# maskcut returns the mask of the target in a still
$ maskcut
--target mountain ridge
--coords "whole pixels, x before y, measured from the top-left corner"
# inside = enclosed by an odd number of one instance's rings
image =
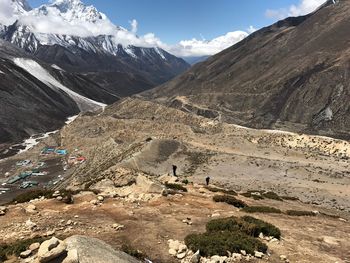
[[[259,129],[278,129],[309,133],[344,138],[349,138],[350,131],[349,108],[349,86],[347,82],[348,76],[346,72],[349,49],[347,44],[349,39],[346,33],[346,28],[349,23],[350,3],[343,1],[335,3],[328,1],[325,5],[311,14],[300,17],[288,18],[256,32],[237,44],[211,57],[207,61],[193,66],[189,71],[158,87],[139,95],[147,99],[154,99],[161,103],[215,118],[228,122]]]

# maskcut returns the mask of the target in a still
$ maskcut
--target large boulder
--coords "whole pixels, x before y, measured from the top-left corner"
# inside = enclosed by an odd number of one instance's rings
[[[114,262],[123,263],[142,263],[134,258],[123,252],[114,250],[111,246],[98,239],[82,236],[73,236],[66,239],[65,242],[67,245],[67,251],[76,250],[77,254],[77,258],[79,259],[79,263],[116,263]]]

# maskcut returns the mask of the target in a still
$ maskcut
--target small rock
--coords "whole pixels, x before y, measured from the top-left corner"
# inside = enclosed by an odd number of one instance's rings
[[[32,253],[32,251],[31,250],[27,250],[25,251],[20,253],[20,257],[24,259],[29,257]]]
[[[283,261],[286,261],[287,260],[287,256],[283,255],[280,255],[280,259]]]
[[[53,236],[55,234],[55,230],[50,230],[52,231],[48,231],[46,234],[46,236]]]
[[[238,253],[232,253],[231,258],[236,261],[241,261],[242,259],[242,255]]]
[[[264,254],[264,253],[256,251],[255,250],[254,256],[257,258],[263,258]]]
[[[187,246],[183,244],[180,244],[178,251],[178,253],[182,253],[188,250]]]
[[[120,224],[119,224],[116,223],[112,225],[113,228],[118,231],[124,229],[125,226]]]
[[[29,230],[34,230],[37,226],[38,225],[30,220],[32,219],[28,219],[25,224],[27,228],[31,229]]]
[[[35,205],[31,204],[29,205],[28,205],[27,209],[32,210],[36,210],[37,209]]]
[[[60,195],[60,191],[55,191],[52,196],[53,197],[58,197]]]
[[[61,201],[63,200],[63,197],[62,196],[58,196],[57,195],[56,200]]]
[[[214,255],[216,256],[212,256],[210,259],[210,263],[224,263],[227,259],[227,257],[226,256],[222,256]]]
[[[247,254],[245,250],[240,250],[240,253],[244,256],[248,255]]]
[[[177,251],[174,249],[170,248],[168,252],[169,252],[170,255],[175,256],[177,255]]]
[[[36,209],[37,211],[37,209],[35,205],[31,204],[29,204],[26,209],[25,209],[27,213],[37,213]]]
[[[220,217],[221,216],[220,213],[215,213],[210,216],[212,217]]]
[[[182,259],[186,257],[187,251],[180,253],[177,254],[177,258],[179,259]]]
[[[98,203],[98,200],[92,200],[91,199],[90,204],[94,205],[98,205],[99,201]]]
[[[264,239],[264,237],[263,233],[260,233],[259,236],[260,239]]]
[[[168,242],[170,250],[171,249],[175,249],[173,250],[178,251],[181,244],[178,240],[174,240],[170,239]]]
[[[68,220],[66,224],[67,225],[72,225],[73,224],[72,220]]]
[[[29,250],[34,251],[38,250],[40,246],[40,243],[36,242],[38,243],[34,243],[29,246]]]
[[[97,200],[101,202],[104,201],[104,197],[103,196],[99,196],[98,195]]]

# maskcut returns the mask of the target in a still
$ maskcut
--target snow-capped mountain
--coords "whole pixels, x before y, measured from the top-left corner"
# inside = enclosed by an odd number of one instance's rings
[[[43,5],[35,9],[31,9],[25,0],[13,0],[13,6],[15,11],[15,15],[18,19],[15,24],[10,25],[2,32],[1,37],[6,40],[20,47],[29,52],[36,53],[40,46],[50,46],[57,45],[68,48],[79,48],[89,52],[97,53],[102,53],[115,56],[121,53],[121,47],[126,55],[134,59],[142,58],[149,48],[141,48],[140,57],[134,52],[136,47],[125,42],[125,38],[133,34],[122,27],[114,25],[105,15],[92,6],[87,6],[79,0],[57,0],[51,4]],[[156,48],[154,54],[165,60],[167,59],[166,52],[160,48]]]
[[[188,69],[189,65],[183,60],[172,55],[158,47],[142,47],[128,43],[126,39],[133,39],[133,43],[141,42],[134,33],[112,23],[105,14],[101,13],[94,6],[87,6],[79,0],[57,0],[50,4],[43,5],[37,8],[31,9],[25,0],[14,0],[12,3],[15,15],[19,19],[14,23],[6,26],[0,34],[0,38],[10,42],[30,53],[35,55],[43,61],[48,63],[55,64],[64,69],[77,72],[107,72],[116,71],[136,75],[138,80],[142,77],[142,82],[147,82],[145,89],[151,88],[168,80]],[[108,81],[102,80],[104,86],[110,86]]]

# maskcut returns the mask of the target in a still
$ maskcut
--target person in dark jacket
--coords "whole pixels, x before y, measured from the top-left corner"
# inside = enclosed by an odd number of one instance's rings
[[[210,182],[210,177],[208,177],[210,176],[206,177],[205,181],[206,179],[206,185],[208,186]]]
[[[173,175],[176,176],[177,176],[176,172],[177,170],[177,166],[175,165],[173,165]]]

